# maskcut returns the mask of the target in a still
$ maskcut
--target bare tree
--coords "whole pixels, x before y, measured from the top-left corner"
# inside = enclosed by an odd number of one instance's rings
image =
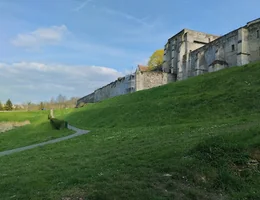
[[[56,100],[59,106],[60,109],[63,105],[64,108],[66,105],[66,103],[65,103],[67,99],[65,95],[64,97],[62,94],[60,94],[58,95]]]
[[[28,101],[26,102],[27,106],[27,110],[30,111],[32,102],[30,101]]]

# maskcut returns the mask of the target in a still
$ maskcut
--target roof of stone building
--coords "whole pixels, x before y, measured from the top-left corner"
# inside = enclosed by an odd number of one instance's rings
[[[247,22],[247,25],[249,25],[260,22],[260,18],[257,18],[257,19]]]
[[[193,30],[191,29],[185,28],[183,29],[179,32],[174,35],[168,39],[168,41],[176,37],[177,36],[186,32],[194,32],[208,35],[216,37],[220,37],[220,35],[217,35],[204,32],[200,31]]]
[[[138,70],[142,72],[144,72],[149,70],[149,67],[147,66],[142,65],[138,65]]]

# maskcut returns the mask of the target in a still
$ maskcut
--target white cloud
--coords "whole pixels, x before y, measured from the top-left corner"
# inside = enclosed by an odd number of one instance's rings
[[[32,48],[38,48],[45,45],[52,45],[57,44],[62,41],[68,32],[68,30],[66,26],[64,25],[60,25],[62,26],[53,26],[46,28],[38,28],[37,30],[27,33],[19,34],[12,40],[11,41],[12,44],[19,47]]]
[[[0,63],[0,89],[1,93],[0,97],[0,101],[5,101],[9,98],[15,102],[24,102],[29,100],[34,101],[49,100],[52,96],[56,96],[60,93],[69,97],[76,96],[80,97],[88,94],[123,75],[122,73],[114,69],[100,66],[74,66],[58,64],[49,64],[34,62],[21,62],[17,63]]]
[[[77,7],[72,11],[74,11],[78,12],[79,11],[85,7],[86,5],[92,1],[94,0],[87,0],[82,3]]]
[[[154,26],[146,22],[147,17],[146,17],[142,19],[140,19],[134,16],[127,13],[116,10],[110,9],[112,8],[103,8],[103,11],[108,14],[113,15],[121,16],[122,17],[128,20],[130,20],[145,26],[151,27]]]

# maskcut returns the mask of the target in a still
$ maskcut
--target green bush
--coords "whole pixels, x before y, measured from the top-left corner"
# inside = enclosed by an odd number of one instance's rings
[[[66,121],[57,119],[55,118],[51,118],[50,121],[51,125],[56,129],[58,130],[62,129],[67,128],[68,124]]]

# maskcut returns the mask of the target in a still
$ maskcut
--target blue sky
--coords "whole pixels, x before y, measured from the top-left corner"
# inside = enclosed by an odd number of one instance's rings
[[[205,1],[183,0],[179,1],[171,0],[154,1],[150,0],[34,0],[0,0],[0,101],[4,102],[9,98],[16,103],[22,103],[29,100],[36,102],[49,99],[56,96],[60,93],[68,97],[75,96],[81,97],[121,76],[134,70],[138,64],[146,64],[149,57],[155,50],[163,47],[167,39],[182,29],[187,28],[218,35],[223,35],[243,25],[250,21],[260,17],[259,9],[260,5],[259,0],[248,0],[246,4],[236,0]]]

